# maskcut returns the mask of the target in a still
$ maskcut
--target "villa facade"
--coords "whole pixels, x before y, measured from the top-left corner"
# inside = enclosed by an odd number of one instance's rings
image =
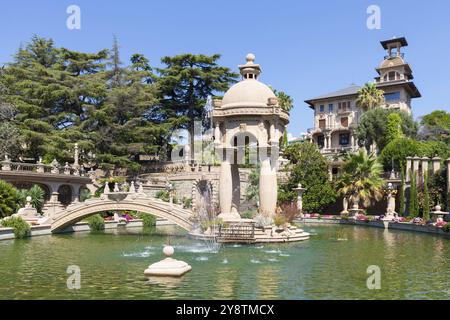
[[[355,85],[351,86],[341,90],[316,97],[305,101],[314,112],[314,127],[308,130],[306,137],[307,140],[318,145],[322,154],[326,155],[335,160],[330,170],[330,174],[335,175],[339,173],[339,155],[343,152],[353,152],[360,149],[356,132],[363,111],[357,107],[356,101],[358,96],[358,90],[362,87]],[[386,51],[386,55],[377,70],[378,75],[373,79],[378,89],[384,91],[385,104],[380,107],[401,110],[411,114],[412,110],[411,100],[422,96],[413,81],[412,69],[404,59],[402,48],[408,45],[407,40],[403,37],[380,42],[382,46]]]

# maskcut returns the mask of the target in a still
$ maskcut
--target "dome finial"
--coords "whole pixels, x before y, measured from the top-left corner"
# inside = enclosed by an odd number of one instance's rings
[[[253,64],[256,57],[255,56],[253,53],[249,53],[246,55],[246,59],[247,63],[252,64]]]
[[[239,66],[240,72],[243,77],[244,80],[252,79],[256,80],[261,72],[261,69],[259,65],[254,63],[255,59],[255,55],[253,53],[249,53],[246,55],[246,59],[247,63],[245,65],[241,65]]]

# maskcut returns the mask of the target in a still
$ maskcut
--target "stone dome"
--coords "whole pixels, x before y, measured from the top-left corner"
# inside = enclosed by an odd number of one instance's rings
[[[274,92],[266,85],[257,80],[261,72],[261,69],[259,65],[254,63],[255,58],[254,54],[249,53],[246,57],[247,63],[239,66],[240,72],[243,78],[241,81],[231,87],[225,94],[222,100],[222,108],[233,107],[267,107],[268,105],[269,98],[276,98]]]
[[[266,85],[254,79],[245,79],[240,82],[232,86],[225,94],[222,101],[222,108],[230,107],[245,106],[264,107],[268,105],[268,98],[276,98],[274,92]]]

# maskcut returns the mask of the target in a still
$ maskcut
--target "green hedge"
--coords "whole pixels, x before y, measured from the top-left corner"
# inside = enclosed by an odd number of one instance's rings
[[[104,220],[101,215],[97,214],[86,219],[91,230],[92,231],[99,231],[104,230],[105,226],[105,224]]]
[[[27,237],[30,233],[30,225],[20,217],[8,217],[8,218],[1,220],[1,224],[4,228],[5,227],[13,228],[15,237],[20,239],[21,238]]]
[[[154,216],[149,214],[143,213],[138,213],[138,217],[143,220],[143,223],[144,227],[151,227],[156,226],[156,222],[157,218]]]

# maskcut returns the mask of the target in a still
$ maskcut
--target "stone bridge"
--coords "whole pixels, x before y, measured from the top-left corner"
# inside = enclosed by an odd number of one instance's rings
[[[89,199],[84,202],[80,202],[74,203],[62,210],[54,214],[51,226],[52,232],[59,232],[84,219],[96,213],[107,211],[135,211],[153,215],[162,218],[166,219],[176,224],[187,231],[191,231],[193,224],[191,220],[192,215],[192,211],[184,209],[181,206],[154,198],[142,192],[116,192],[110,193],[106,192],[99,198],[95,198]]]

